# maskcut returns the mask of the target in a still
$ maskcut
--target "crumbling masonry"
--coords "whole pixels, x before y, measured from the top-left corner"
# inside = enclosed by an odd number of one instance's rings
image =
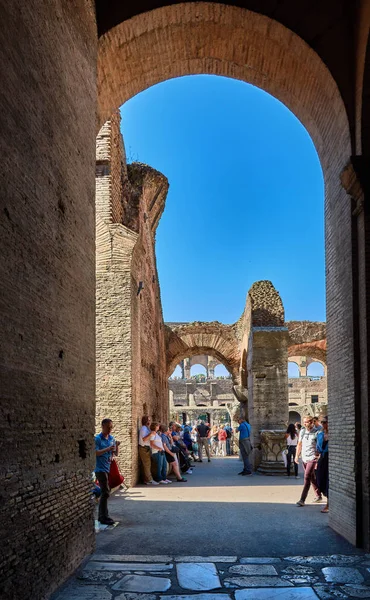
[[[164,208],[168,185],[166,178],[149,167],[139,164],[127,165],[122,137],[120,133],[120,117],[118,111],[102,128],[97,139],[96,193],[97,253],[97,294],[96,317],[97,377],[96,382],[97,398],[96,427],[99,431],[101,419],[108,416],[114,420],[116,437],[121,440],[120,466],[129,484],[136,483],[138,475],[137,434],[142,414],[148,414],[155,420],[166,421],[168,417],[168,378],[176,365],[185,358],[204,354],[224,364],[231,374],[234,398],[239,401],[241,414],[247,415],[253,427],[255,448],[260,448],[260,431],[284,431],[288,417],[288,357],[292,350],[326,343],[325,324],[302,322],[285,323],[283,302],[270,281],[255,282],[248,293],[245,309],[240,319],[233,326],[219,323],[178,323],[164,324],[163,320],[155,255],[155,231]],[[261,456],[255,451],[255,465],[259,464]]]

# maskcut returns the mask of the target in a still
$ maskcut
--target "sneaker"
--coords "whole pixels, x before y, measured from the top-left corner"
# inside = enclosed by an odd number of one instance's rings
[[[198,459],[200,460],[198,462],[202,463],[203,462],[202,459]]]
[[[297,505],[295,506],[302,507],[306,504],[304,502],[300,501],[299,500],[296,504]]]
[[[192,474],[192,469],[189,469],[184,473],[188,474]]]
[[[312,503],[318,503],[322,501],[322,497],[320,496],[316,497],[312,500]]]
[[[244,472],[241,474],[244,476],[252,476],[252,472],[248,471]]]
[[[187,482],[187,479],[183,478],[175,480],[178,482]]]
[[[166,484],[167,486],[167,482],[168,481],[162,480],[158,482],[160,483],[158,484]]]
[[[295,475],[295,479],[299,479],[299,478],[298,474],[296,477]]]
[[[158,482],[154,481],[156,480],[152,480],[148,482],[145,482],[146,485],[159,485]]]
[[[172,481],[168,479],[167,480],[166,478],[165,483],[170,484],[172,484]]]
[[[99,520],[100,523],[106,525],[114,525],[115,523],[114,519],[108,518],[106,519]]]

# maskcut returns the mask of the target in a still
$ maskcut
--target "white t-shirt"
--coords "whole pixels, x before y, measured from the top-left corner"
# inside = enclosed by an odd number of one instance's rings
[[[164,451],[164,449],[163,444],[161,438],[158,434],[159,433],[152,432],[152,434],[150,438],[151,441],[155,441],[155,443],[157,447],[151,446],[152,454],[154,454],[161,450]],[[159,445],[159,449],[158,447]]]
[[[316,457],[316,453],[317,437],[318,431],[314,428],[309,431],[303,427],[302,427],[300,431],[299,437],[299,441],[302,442],[302,449],[301,454],[303,462],[306,463],[315,459]]]
[[[297,446],[298,442],[298,436],[297,434],[293,440],[290,435],[287,438],[287,446]]]
[[[149,428],[147,426],[143,426],[140,428],[139,437],[139,445],[146,447],[144,446],[150,447],[150,443],[148,439],[145,443],[143,440],[143,438],[147,436],[151,433]]]

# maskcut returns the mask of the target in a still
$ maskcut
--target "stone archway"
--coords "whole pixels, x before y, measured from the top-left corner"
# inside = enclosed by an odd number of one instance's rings
[[[327,285],[328,315],[328,338],[335,360],[329,362],[329,402],[333,408],[332,423],[337,416],[336,404],[344,388],[355,419],[353,371],[348,372],[340,366],[348,363],[348,356],[353,357],[353,325],[351,296],[348,292],[352,285],[352,262],[344,257],[351,257],[351,211],[346,192],[341,185],[340,176],[351,154],[349,126],[345,108],[337,86],[329,71],[315,52],[294,33],[272,19],[243,9],[211,3],[185,3],[160,8],[136,16],[114,27],[100,38],[98,63],[99,113],[100,124],[104,122],[118,106],[134,95],[152,85],[169,78],[198,73],[211,73],[237,78],[253,84],[272,94],[286,104],[302,122],[312,137],[321,161],[325,182],[326,237],[326,264],[342,263],[341,274],[329,269]],[[354,542],[355,520],[355,501],[347,498],[349,518],[345,531],[340,513],[341,501],[349,486],[355,487],[354,476],[348,473],[348,482],[334,482],[332,492],[332,508],[330,516],[332,526]],[[351,437],[348,460],[353,466],[355,461],[353,433]],[[338,231],[339,223],[343,230],[341,235],[330,234]],[[332,467],[337,469],[336,458],[331,457]]]

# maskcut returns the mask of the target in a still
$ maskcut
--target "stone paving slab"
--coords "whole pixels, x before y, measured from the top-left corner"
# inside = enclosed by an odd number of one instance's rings
[[[164,592],[170,589],[171,585],[170,579],[161,577],[144,576],[136,575],[126,575],[111,587],[113,590],[134,592]]]
[[[346,584],[347,583],[363,583],[364,579],[359,570],[355,568],[343,567],[326,567],[322,569],[326,582]]]
[[[215,589],[221,587],[221,585],[217,570],[213,563],[178,563],[176,566],[178,580],[180,587],[194,591],[203,591]]]
[[[251,576],[247,577],[238,577],[228,578],[224,580],[225,587],[263,587],[283,587],[294,586],[289,582],[285,581],[278,577],[272,576],[265,577],[257,576]]]
[[[91,561],[85,566],[84,570],[128,571],[133,571],[137,570],[144,571],[168,571],[173,569],[173,564],[159,563],[143,563],[109,562],[105,562]]]
[[[343,590],[336,588],[331,584],[317,584],[313,586],[313,587],[318,596],[320,600],[347,600],[348,596],[341,591]]]
[[[146,562],[153,563],[163,563],[161,562],[169,563],[173,561],[173,556],[163,555],[120,555],[98,554],[93,554],[90,559],[90,561],[99,562],[138,562],[142,563]]]
[[[270,564],[281,563],[281,559],[280,558],[268,557],[243,557],[239,560],[241,564]]]
[[[273,565],[249,565],[243,564],[245,565],[235,565],[229,568],[229,573],[237,574],[242,575],[259,575],[264,576],[273,575],[277,575],[277,571]]]
[[[177,562],[188,562],[203,563],[201,562],[208,563],[233,563],[237,562],[237,556],[209,556],[205,557],[201,556],[180,556],[173,559]]]
[[[362,555],[328,555],[306,556],[288,556],[283,559],[290,562],[293,562],[303,564],[320,565],[324,564],[329,565],[350,565],[358,562],[362,559]]]
[[[214,593],[210,594],[206,593],[202,594],[190,595],[179,595],[161,596],[159,600],[231,600],[231,596],[227,594],[221,593]]]
[[[126,592],[115,597],[114,600],[156,600],[157,596],[153,594],[145,594]]]
[[[276,590],[272,590],[267,588],[250,590],[237,590],[235,593],[235,600],[319,600],[312,588],[306,588],[302,587],[300,588],[288,588]]]

